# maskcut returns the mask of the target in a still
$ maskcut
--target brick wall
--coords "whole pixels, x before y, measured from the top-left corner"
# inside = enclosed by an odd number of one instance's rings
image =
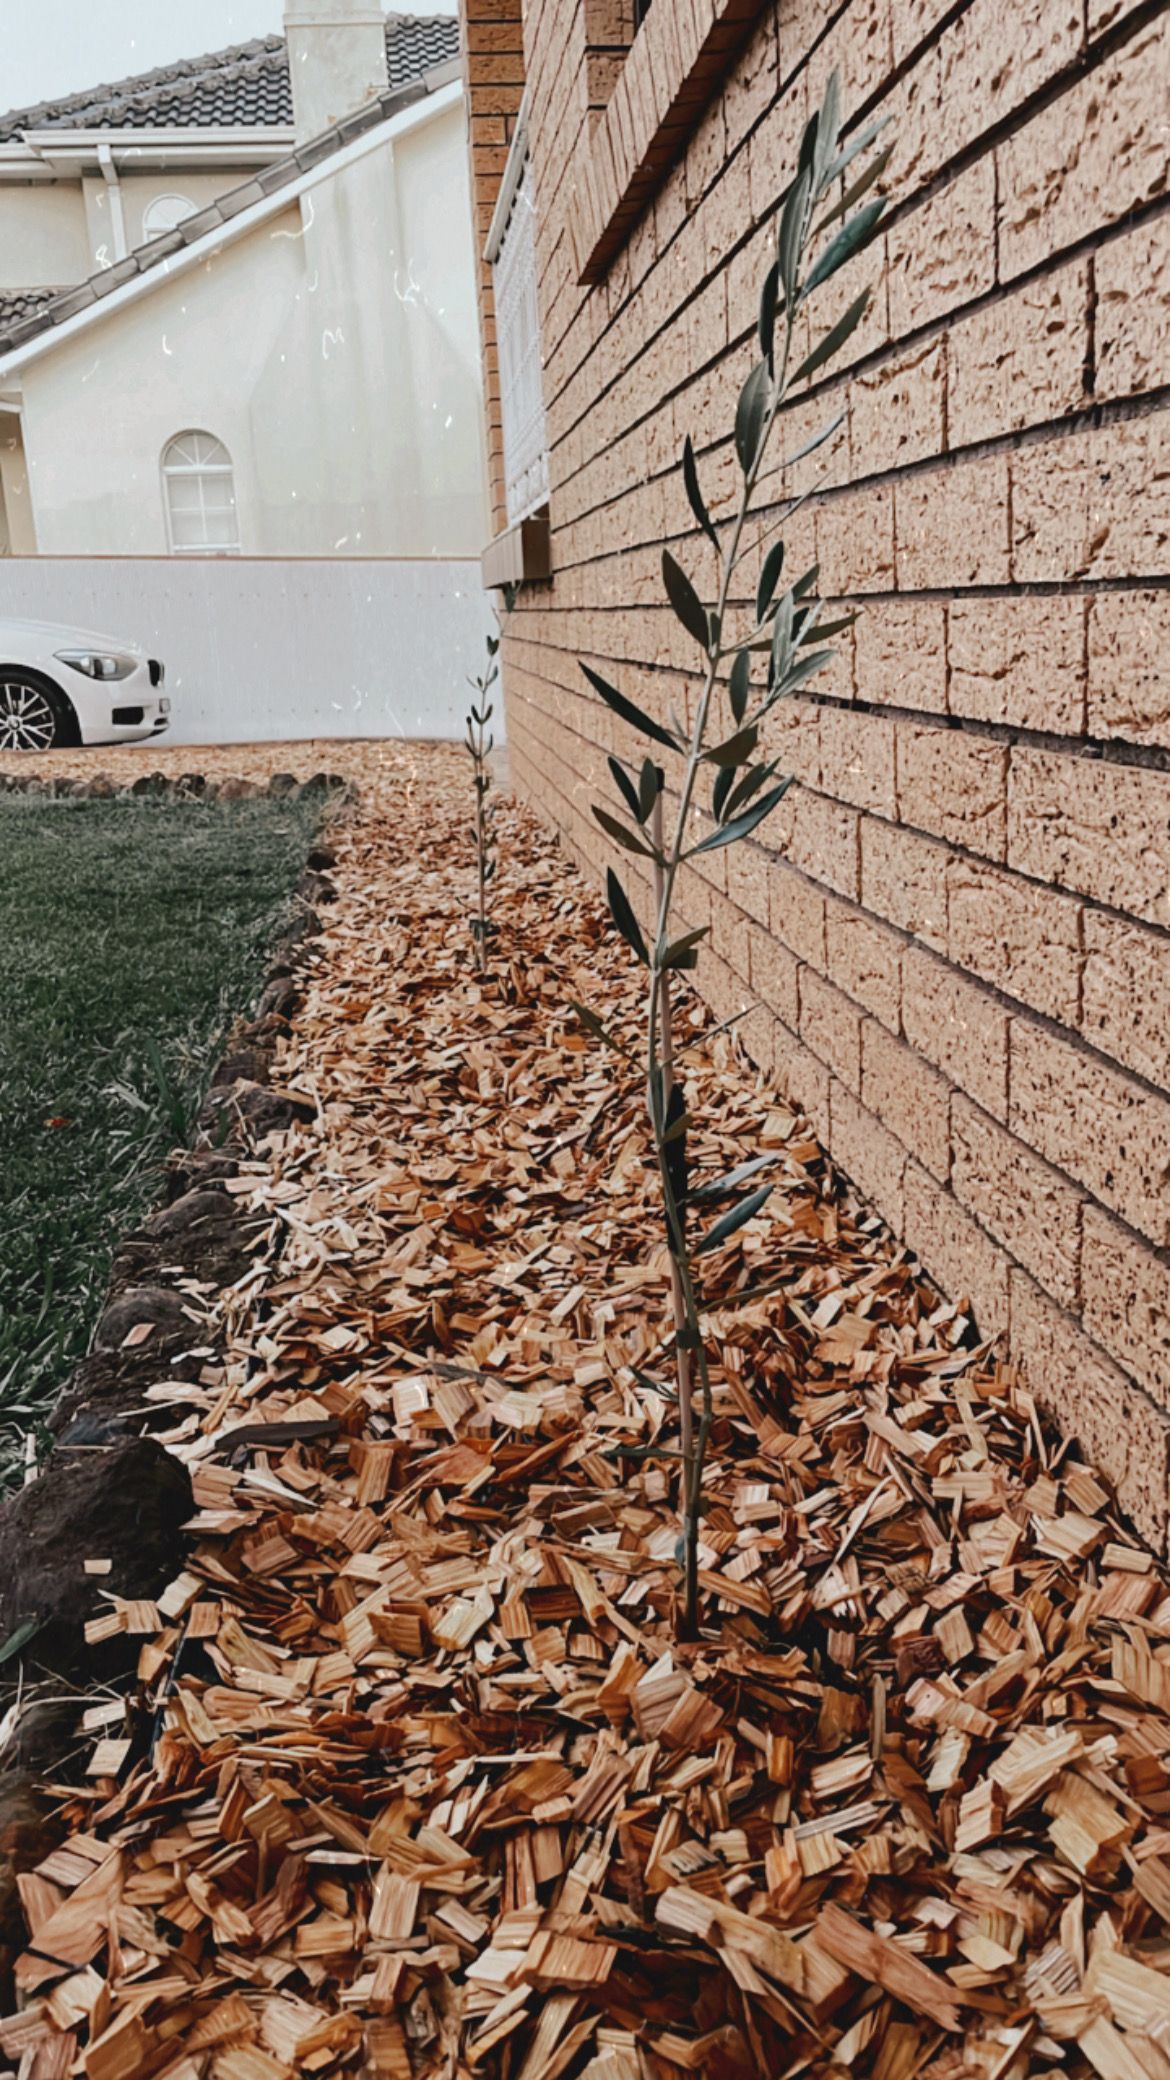
[[[875,275],[875,304],[830,378],[789,412],[785,444],[849,405],[823,480],[789,532],[792,569],[819,558],[824,592],[863,610],[830,675],[775,717],[774,749],[798,781],[760,843],[713,854],[685,892],[690,921],[714,925],[698,978],[723,1016],[748,1003],[747,1041],[809,1111],[835,1157],[953,1296],[968,1295],[986,1333],[1006,1332],[1038,1395],[1105,1465],[1140,1528],[1165,1543],[1170,1409],[1170,120],[1170,6],[1092,0],[794,0],[762,9],[600,280],[580,285],[581,156],[601,134],[588,18],[597,0],[526,0],[524,38],[536,180],[552,478],[553,582],[524,589],[507,631],[505,658],[512,762],[519,782],[593,872],[609,857],[588,813],[625,731],[585,687],[576,660],[586,657],[651,710],[687,710],[693,654],[662,600],[657,564],[664,539],[709,592],[711,554],[694,532],[676,463],[689,431],[712,504],[734,490],[728,427],[746,370],[769,215],[805,120],[835,65],[851,112],[893,118],[892,209],[882,244],[843,271],[825,322]],[[658,1],[654,21],[717,15],[713,0]]]

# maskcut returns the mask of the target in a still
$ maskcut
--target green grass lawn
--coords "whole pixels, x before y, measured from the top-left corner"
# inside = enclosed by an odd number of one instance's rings
[[[22,1460],[25,1434],[42,1422],[90,1339],[117,1240],[159,1199],[161,1162],[171,1147],[188,1139],[226,1031],[236,1016],[252,1006],[264,981],[264,953],[287,916],[321,813],[320,802],[53,801],[0,796],[0,1489],[9,1486]]]

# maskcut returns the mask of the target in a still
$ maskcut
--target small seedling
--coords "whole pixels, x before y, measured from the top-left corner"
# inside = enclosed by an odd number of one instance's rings
[[[698,1259],[721,1248],[762,1209],[773,1188],[758,1177],[772,1159],[759,1156],[716,1178],[692,1179],[688,1161],[689,1111],[674,1072],[671,980],[695,970],[706,928],[679,931],[672,918],[681,869],[687,862],[750,837],[778,805],[791,783],[760,749],[764,720],[779,701],[805,686],[835,654],[827,644],[853,617],[829,619],[818,598],[815,564],[782,589],[785,543],[776,538],[761,557],[746,628],[732,628],[737,573],[761,550],[768,531],[749,544],[744,536],[776,422],[795,389],[821,375],[852,334],[869,304],[865,289],[798,362],[796,332],[815,294],[874,237],[887,205],[871,193],[889,160],[889,150],[877,151],[860,173],[847,173],[871,148],[882,126],[875,122],[842,143],[839,83],[835,73],[804,132],[796,174],[777,204],[773,253],[759,293],[758,358],[740,394],[733,428],[741,485],[735,512],[716,521],[704,500],[694,448],[687,439],[681,464],[688,501],[715,560],[715,604],[709,607],[669,549],[662,552],[662,573],[668,602],[700,655],[701,682],[690,736],[672,714],[666,722],[650,716],[589,666],[581,666],[599,698],[651,746],[635,770],[610,757],[619,811],[596,805],[592,813],[610,838],[649,867],[653,888],[653,926],[645,936],[628,893],[611,868],[607,892],[614,923],[647,973],[645,1069],[648,1107],[660,1180],[670,1264],[679,1415],[682,1629],[693,1638],[698,1626],[699,1543],[705,1461],[714,1416],[710,1371],[702,1320]],[[785,471],[831,439],[843,422],[843,412],[778,466]],[[697,793],[704,776],[712,781],[709,816],[699,824]],[[594,1013],[577,1006],[589,1030],[619,1046]],[[677,787],[671,792],[661,754],[682,762]],[[699,1220],[722,1204],[725,1210],[700,1234]],[[786,500],[781,525],[803,500]],[[756,658],[766,664],[757,684]]]
[[[477,867],[477,910],[470,923],[477,971],[481,976],[486,972],[488,939],[492,929],[488,911],[488,891],[496,869],[493,822],[488,800],[491,787],[490,757],[494,746],[490,725],[494,710],[490,694],[499,677],[499,636],[488,636],[487,641],[488,662],[484,674],[474,681],[475,696],[468,715],[466,745],[473,764],[475,804],[475,836]]]

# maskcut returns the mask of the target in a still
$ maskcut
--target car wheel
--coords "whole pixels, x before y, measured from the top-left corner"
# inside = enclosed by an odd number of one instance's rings
[[[41,752],[76,741],[75,725],[67,701],[52,684],[24,670],[0,666],[0,751]]]

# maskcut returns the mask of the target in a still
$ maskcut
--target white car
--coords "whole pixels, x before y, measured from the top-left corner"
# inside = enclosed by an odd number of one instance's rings
[[[164,694],[165,667],[134,643],[50,623],[0,618],[0,751],[41,752],[55,747],[133,742],[162,735],[170,726],[170,699]]]

